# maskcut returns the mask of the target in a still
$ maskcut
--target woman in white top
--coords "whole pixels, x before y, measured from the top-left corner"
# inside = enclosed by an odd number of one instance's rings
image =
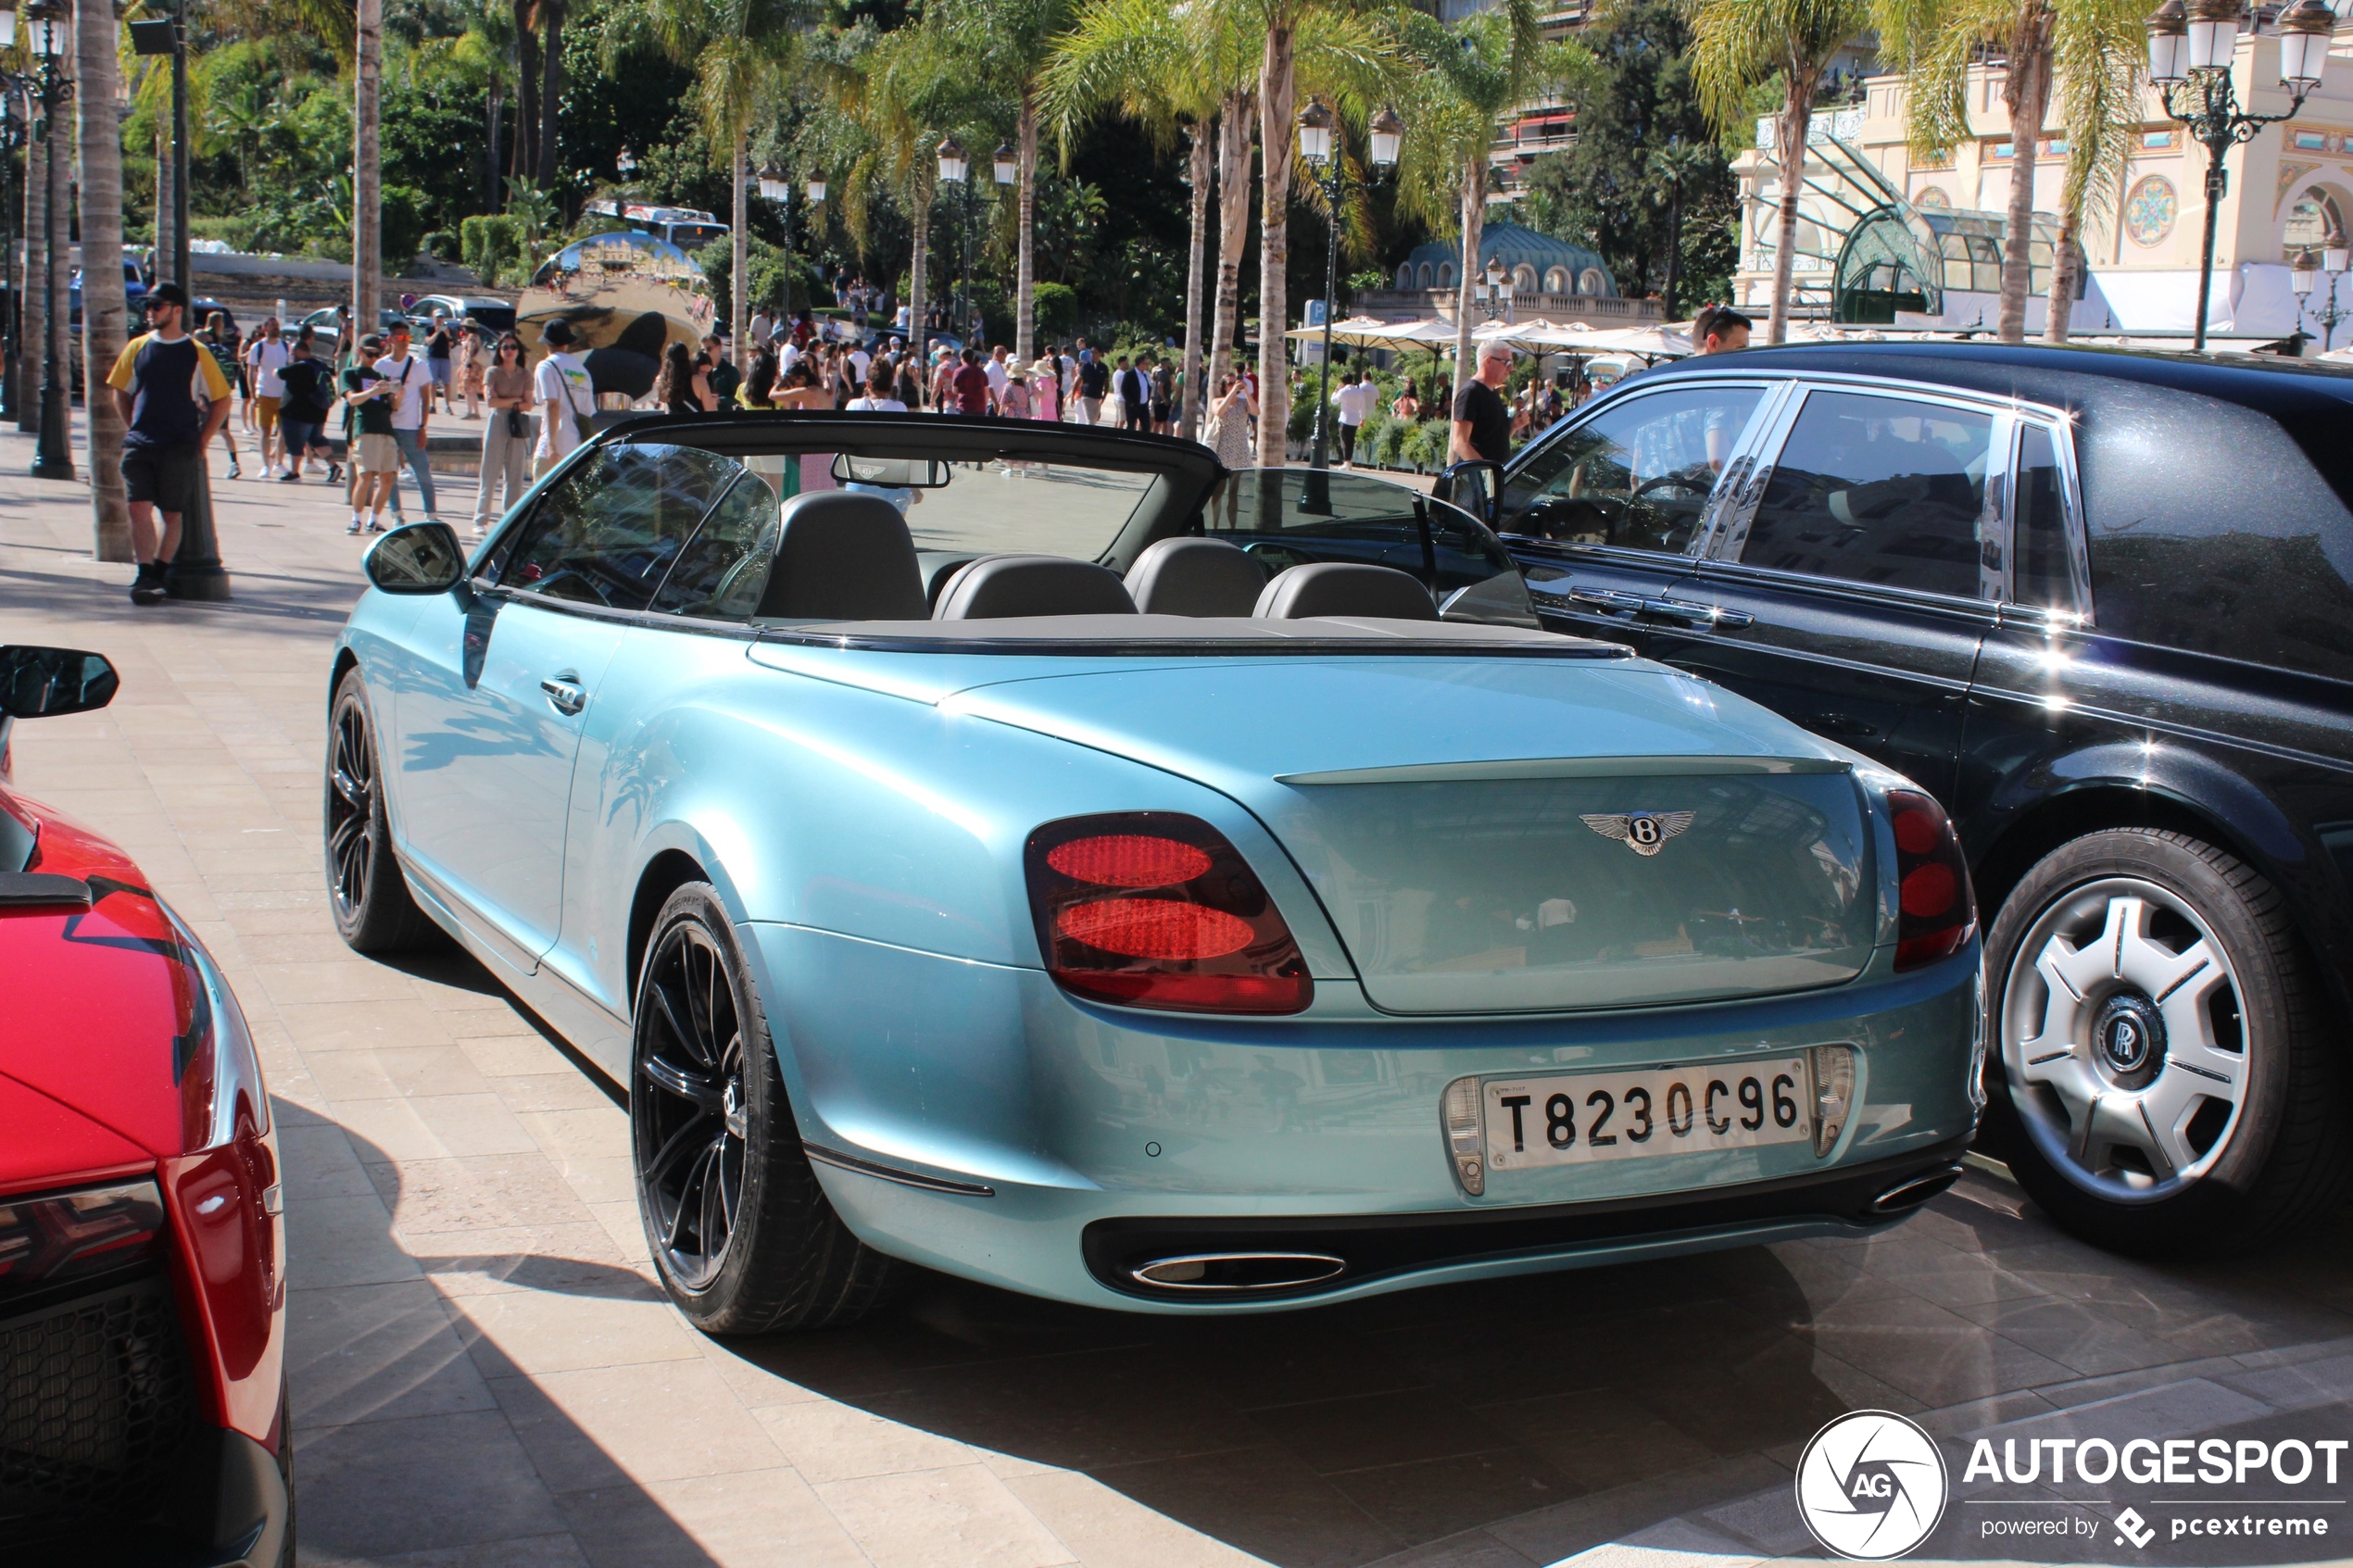
[[[845,411],[909,412],[907,405],[893,395],[894,372],[886,360],[876,357],[870,364],[868,380],[862,395],[850,399]],[[911,488],[849,482],[840,486],[846,490],[875,495],[891,503],[903,514],[911,505],[920,501],[921,495]]]
[[[1229,373],[1221,379],[1217,396],[1212,407],[1212,416],[1215,422],[1213,449],[1221,464],[1229,470],[1252,467],[1253,462],[1250,440],[1252,414],[1247,379]]]

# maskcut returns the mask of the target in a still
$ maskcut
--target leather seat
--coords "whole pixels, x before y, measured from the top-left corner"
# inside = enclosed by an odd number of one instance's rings
[[[1389,568],[1363,564],[1325,562],[1298,565],[1278,573],[1266,584],[1251,613],[1257,619],[1295,619],[1317,617],[1343,617],[1435,621],[1441,618],[1428,590],[1413,575]]]
[[[941,590],[932,619],[942,621],[1088,614],[1135,614],[1136,606],[1118,575],[1094,563],[1060,557],[1038,555],[987,556],[961,569]]]
[[[1266,583],[1265,570],[1252,556],[1227,541],[1199,537],[1179,537],[1159,540],[1146,548],[1125,575],[1125,584],[1141,613],[1205,617],[1248,617]]]
[[[908,526],[896,508],[879,496],[833,489],[792,496],[781,508],[781,530],[772,567],[755,617],[806,621],[925,619],[926,611],[924,582]]]

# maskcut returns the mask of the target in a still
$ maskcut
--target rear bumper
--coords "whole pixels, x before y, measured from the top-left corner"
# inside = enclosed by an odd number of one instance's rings
[[[1952,1163],[1975,1129],[1970,1059],[1978,1025],[1977,950],[1906,976],[1876,968],[1852,985],[1732,1004],[1594,1013],[1410,1020],[1377,1012],[1349,981],[1318,979],[1315,1008],[1292,1019],[1216,1019],[1081,1005],[1038,971],[965,961],[793,927],[753,922],[742,929],[804,1139],[823,1150],[817,1174],[846,1223],[871,1246],[926,1266],[1034,1295],[1130,1311],[1213,1312],[1306,1305],[1417,1286],[1817,1236],[1859,1234],[1894,1222],[1869,1203],[1898,1182]],[[1856,1047],[1857,1081],[1848,1128],[1824,1157],[1805,1143],[1493,1174],[1477,1198],[1455,1185],[1438,1107],[1453,1078],[1735,1061],[1834,1042]],[[1139,1259],[1232,1249],[1319,1252],[1344,1265],[1312,1286],[1231,1295],[1141,1287],[1131,1277]]]

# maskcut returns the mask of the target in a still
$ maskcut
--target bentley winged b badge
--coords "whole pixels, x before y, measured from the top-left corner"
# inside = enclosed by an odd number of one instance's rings
[[[1636,854],[1647,857],[1658,855],[1667,840],[1683,834],[1694,819],[1694,810],[1665,812],[1636,812],[1626,814],[1583,814],[1580,820],[1597,834],[1626,843]]]

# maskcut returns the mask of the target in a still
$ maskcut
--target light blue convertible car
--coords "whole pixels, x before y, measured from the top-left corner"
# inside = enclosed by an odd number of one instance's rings
[[[453,935],[630,1095],[640,1202],[661,1278],[688,1316],[715,1334],[839,1323],[872,1307],[902,1262],[1097,1307],[1202,1312],[1304,1306],[1414,1286],[1880,1227],[1949,1185],[1979,1113],[1979,939],[1966,872],[1942,812],[1902,779],[1707,684],[1602,644],[1542,633],[1509,558],[1469,515],[1385,481],[1295,470],[1226,472],[1197,445],[1063,426],[885,414],[635,420],[606,432],[538,485],[469,558],[437,523],[386,534],[333,660],[326,827],[335,921],[364,953]]]

